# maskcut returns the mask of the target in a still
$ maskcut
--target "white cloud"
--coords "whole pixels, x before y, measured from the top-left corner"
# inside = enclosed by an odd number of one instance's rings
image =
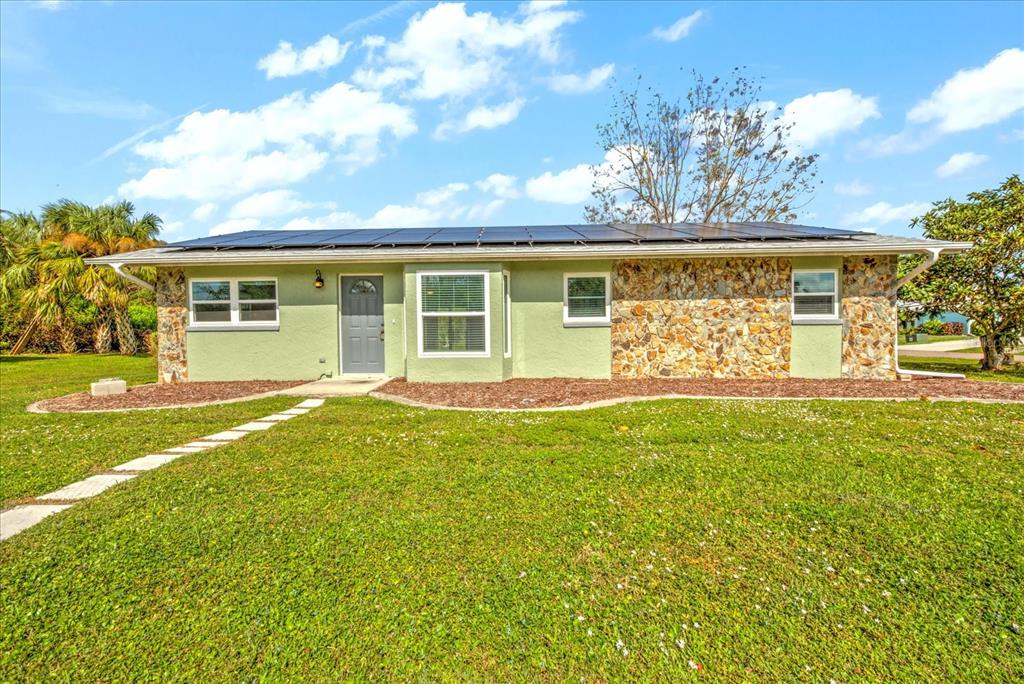
[[[351,212],[343,211],[335,211],[327,215],[316,218],[303,217],[290,220],[281,229],[286,230],[306,230],[329,229],[342,229],[363,227],[358,216]]]
[[[201,221],[205,221],[212,217],[219,207],[216,203],[208,202],[210,203],[203,203],[194,209],[191,215],[194,220]]]
[[[1012,130],[1007,133],[999,135],[998,138],[999,142],[1013,142],[1024,141],[1024,127],[1019,129]]]
[[[567,0],[530,0],[520,5],[520,11],[524,14],[534,14],[547,11],[567,4]]]
[[[940,132],[946,133],[970,130],[1001,121],[1024,109],[1024,50],[1013,48],[1001,52],[985,65],[978,68],[961,70],[936,89],[928,98],[916,104],[907,114],[907,121],[918,124],[934,123]]]
[[[591,164],[580,164],[574,167],[555,173],[549,171],[526,181],[525,189],[526,195],[532,199],[539,201],[562,204],[579,204],[590,198],[594,180],[594,175]]]
[[[315,43],[298,52],[294,48],[290,42],[281,41],[276,50],[260,59],[257,65],[258,69],[264,71],[267,79],[292,76],[312,71],[321,73],[341,62],[352,44],[348,42],[343,44],[331,35],[325,35]]]
[[[701,9],[687,16],[683,17],[668,27],[657,27],[652,31],[652,35],[657,39],[668,42],[675,42],[687,36],[699,20],[704,17],[704,13]]]
[[[505,205],[506,200],[498,198],[484,203],[479,203],[472,206],[466,211],[466,219],[473,221],[486,221]]]
[[[511,175],[495,173],[482,180],[475,183],[475,185],[479,190],[493,194],[499,198],[508,199],[515,199],[519,197],[519,191],[517,187],[517,178]]]
[[[66,0],[37,0],[31,4],[34,7],[52,12],[59,11],[69,6]]]
[[[557,74],[551,77],[548,82],[551,90],[564,94],[581,94],[591,92],[603,85],[614,73],[614,64],[609,63],[593,69],[584,75],[572,74]]]
[[[228,214],[229,218],[259,218],[279,216],[298,212],[316,206],[314,203],[301,200],[293,190],[279,189],[254,194],[242,199],[229,210]]]
[[[952,176],[958,174],[983,163],[988,160],[988,156],[971,152],[955,153],[945,162],[936,169],[936,175],[943,178]]]
[[[460,193],[467,191],[469,187],[466,183],[458,182],[453,182],[435,189],[422,192],[417,195],[416,200],[417,204],[427,207],[436,207],[446,203]]]
[[[342,81],[309,96],[299,91],[249,111],[217,110],[193,113],[184,118],[172,133],[159,140],[143,142],[133,147],[133,151],[156,165],[141,177],[128,181],[118,189],[121,194],[134,198],[146,197],[163,199],[186,198],[198,201],[212,201],[254,192],[263,188],[285,186],[304,179],[324,167],[333,155],[348,173],[377,160],[382,137],[389,135],[399,140],[417,131],[411,108],[384,101],[380,93],[363,91]]]
[[[849,89],[814,93],[795,99],[785,106],[782,116],[784,122],[794,126],[790,131],[789,140],[798,146],[807,147],[833,139],[841,132],[856,130],[867,120],[880,117],[876,98],[861,96]]]
[[[516,99],[491,107],[481,105],[469,111],[461,120],[454,122],[444,122],[437,127],[434,134],[436,138],[443,139],[454,133],[464,133],[477,129],[491,129],[505,125],[516,119],[521,111],[525,104],[525,99],[521,98]]]
[[[467,15],[464,3],[441,3],[412,17],[401,38],[392,42],[375,39],[364,65],[352,75],[355,82],[370,88],[402,86],[410,97],[420,99],[459,98],[492,87],[506,80],[506,69],[513,58],[524,51],[552,64],[560,55],[560,28],[579,20],[582,15],[578,12],[563,9],[552,3],[523,6],[520,16],[500,18],[484,10]]]
[[[230,219],[216,225],[210,229],[209,235],[214,236],[251,230],[259,228],[260,224],[259,220],[254,218],[244,218],[242,219]]]
[[[160,234],[163,235],[176,233],[184,227],[184,222],[180,221],[167,221],[162,224],[160,228]]]
[[[931,205],[926,202],[912,202],[901,205],[895,206],[887,202],[882,201],[867,207],[860,211],[847,214],[842,221],[844,225],[885,224],[895,222],[908,223],[912,219],[925,213],[931,209]]]
[[[874,192],[871,186],[859,180],[855,180],[848,182],[843,182],[837,183],[834,187],[834,192],[840,195],[853,196],[858,197],[871,195]]]

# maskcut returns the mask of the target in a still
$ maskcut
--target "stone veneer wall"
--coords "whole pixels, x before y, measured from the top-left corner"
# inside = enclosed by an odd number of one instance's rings
[[[158,382],[164,383],[188,382],[188,370],[186,340],[186,331],[188,319],[187,302],[187,281],[182,268],[158,268],[155,289],[157,312],[158,354]]]
[[[785,258],[754,257],[750,258],[627,260],[616,262],[613,272],[612,333],[612,377],[706,377],[771,378],[789,376],[791,350],[790,291],[791,261]]]
[[[842,375],[846,378],[871,379],[894,379],[896,375],[896,353],[897,313],[895,304],[896,256],[846,257],[843,262],[841,314],[845,327],[842,354]]]

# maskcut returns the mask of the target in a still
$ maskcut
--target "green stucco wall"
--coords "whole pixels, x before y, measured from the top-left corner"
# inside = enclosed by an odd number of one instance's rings
[[[841,359],[843,324],[833,325],[796,325],[792,326],[791,376],[799,378],[838,378],[841,374]]]
[[[834,324],[807,323],[795,322],[792,326],[792,340],[790,376],[801,378],[839,378],[842,372],[842,359],[843,325],[841,321]],[[842,257],[825,256],[795,257],[792,264],[793,269],[836,269],[839,273],[839,296],[842,297]]]
[[[406,377],[412,382],[477,382],[500,381],[506,379],[502,343],[502,320],[503,304],[502,300],[501,263],[433,263],[429,264],[410,264],[405,266],[404,277],[406,297]],[[488,357],[423,357],[419,356],[417,308],[417,273],[429,271],[485,271],[488,275],[490,350]]]
[[[237,331],[190,330],[187,334],[187,353],[190,379],[196,381],[251,379],[315,379],[327,373],[337,376],[340,371],[339,336],[339,275],[360,274],[383,275],[385,334],[385,374],[393,376],[404,376],[404,332],[402,267],[396,264],[321,265],[320,270],[326,284],[321,290],[313,287],[316,265],[233,266],[207,266],[186,268],[186,277],[278,277],[279,330]]]
[[[512,313],[512,377],[534,378],[553,377],[584,378],[609,378],[611,373],[611,341],[610,326],[588,327],[565,327],[563,323],[563,274],[574,272],[611,272],[611,261],[562,261],[558,262],[514,262],[506,265],[511,275]]]

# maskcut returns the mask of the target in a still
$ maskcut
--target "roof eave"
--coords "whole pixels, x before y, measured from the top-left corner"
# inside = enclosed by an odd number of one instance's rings
[[[177,266],[211,264],[321,263],[342,262],[428,262],[516,260],[523,261],[558,258],[586,260],[617,258],[684,258],[748,256],[814,256],[859,254],[870,255],[892,255],[929,252],[938,249],[943,253],[958,253],[971,248],[973,243],[926,240],[887,243],[845,242],[837,241],[826,244],[731,244],[727,249],[700,243],[690,245],[645,245],[606,247],[585,246],[564,246],[556,249],[539,246],[524,248],[506,247],[488,248],[412,249],[392,248],[387,250],[371,249],[350,250],[346,249],[245,250],[241,249],[189,250],[178,248],[157,248],[87,259],[86,263],[98,265],[118,264],[145,266]]]

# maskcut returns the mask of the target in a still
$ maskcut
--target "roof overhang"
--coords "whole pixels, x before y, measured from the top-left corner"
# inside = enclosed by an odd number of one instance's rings
[[[971,243],[882,236],[857,239],[761,241],[719,243],[574,245],[498,246],[364,248],[192,249],[161,247],[89,259],[86,263],[100,265],[122,264],[126,266],[183,266],[213,264],[279,264],[369,262],[401,262],[406,263],[524,261],[561,259],[596,260],[631,258],[712,258],[767,256],[889,255],[920,253],[958,253],[971,248]]]

